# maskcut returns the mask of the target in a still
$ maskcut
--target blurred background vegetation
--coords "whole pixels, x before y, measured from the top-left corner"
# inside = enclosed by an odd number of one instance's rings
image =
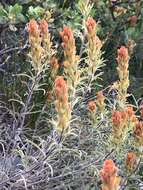
[[[82,31],[82,14],[79,7],[82,0],[7,0],[1,0],[0,5],[0,88],[0,92],[8,101],[18,82],[15,78],[15,74],[21,72],[25,71],[29,68],[29,64],[27,60],[28,46],[29,48],[28,42],[27,23],[32,18],[39,20],[44,17],[49,23],[49,29],[52,34],[54,44],[58,46],[60,42],[59,33],[63,26],[64,25],[69,25],[74,30],[77,44],[77,51],[80,51],[81,42],[78,37],[78,33]],[[106,61],[106,66],[104,67],[103,86],[107,86],[113,83],[117,79],[116,64],[116,56],[117,48],[124,44],[129,48],[130,54],[130,84],[129,93],[134,93],[137,99],[143,96],[142,88],[143,84],[143,12],[143,2],[140,0],[91,0],[91,5],[93,2],[93,7],[90,14],[96,19],[100,26],[98,34],[104,43],[103,48],[104,54],[104,58]],[[58,54],[62,63],[62,54],[59,46]],[[18,87],[22,90],[21,86]]]

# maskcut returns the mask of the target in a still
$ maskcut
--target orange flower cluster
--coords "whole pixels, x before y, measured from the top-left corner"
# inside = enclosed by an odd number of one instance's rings
[[[135,139],[138,145],[141,146],[143,145],[143,122],[138,122],[135,127],[134,132]]]
[[[102,45],[102,44],[99,38],[96,33],[97,31],[96,32],[97,28],[97,24],[95,20],[91,17],[89,17],[86,22],[87,32],[88,30],[88,34],[89,46],[90,44],[92,49],[93,48],[100,49]]]
[[[96,110],[96,103],[93,101],[89,101],[88,104],[88,110],[91,112],[95,112]]]
[[[30,21],[28,25],[29,38],[29,42],[31,46],[31,55],[30,55],[32,60],[32,64],[35,70],[35,71],[39,73],[41,70],[41,65],[42,59],[43,49],[41,45],[42,40],[41,39],[40,35],[40,31],[38,23],[34,20],[33,19],[31,20]]]
[[[118,100],[119,107],[123,109],[125,107],[127,94],[127,90],[129,86],[129,73],[128,68],[129,56],[128,51],[126,47],[122,46],[119,50],[118,48],[118,52],[117,61],[118,65],[117,69],[119,77],[119,80],[117,84],[118,96],[117,98]]]
[[[122,140],[123,136],[123,131],[125,130],[126,122],[126,114],[125,112],[115,111],[112,113],[112,129],[113,141],[116,143],[118,143]]]
[[[128,65],[129,57],[127,48],[123,46],[121,46],[119,50],[118,48],[118,53],[117,60],[118,64],[122,66],[122,67],[126,67],[124,66],[128,67]]]
[[[65,60],[64,62],[65,72],[67,79],[68,84],[71,94],[72,95],[74,96],[73,90],[74,92],[76,87],[77,86],[79,77],[78,64],[78,56],[76,56],[76,49],[74,36],[72,30],[67,26],[66,25],[61,33],[60,31],[60,35],[63,41],[62,47],[63,45],[64,51]]]
[[[48,32],[48,22],[47,24],[46,20],[41,20],[40,23],[40,27],[41,33],[42,35],[46,35]]]
[[[68,98],[68,91],[67,84],[63,77],[64,76],[58,76],[55,81],[55,90],[56,98],[63,102],[66,102]]]
[[[29,21],[31,22],[28,23],[28,29],[29,35],[37,37],[39,37],[40,33],[39,27],[37,22],[33,19]]]
[[[119,111],[114,111],[112,114],[112,122],[114,126],[118,126],[119,125],[123,122],[124,118],[124,113]]]
[[[127,114],[128,120],[128,121],[134,123],[135,125],[138,121],[138,120],[133,109],[133,107],[129,106],[125,109],[125,110]]]
[[[88,77],[91,78],[91,83],[94,79],[95,81],[94,75],[97,70],[101,70],[99,69],[103,66],[103,62],[101,57],[102,55],[101,49],[102,45],[102,43],[98,36],[97,35],[97,24],[95,20],[91,17],[89,17],[86,22],[87,35],[88,43],[87,47],[89,63],[88,61]]]
[[[96,102],[99,109],[101,113],[103,113],[105,108],[105,102],[104,104],[105,98],[102,91],[100,91],[97,93],[97,97],[95,98],[97,98]]]
[[[41,20],[39,26],[41,33],[42,41],[42,45],[44,49],[43,56],[44,61],[43,61],[45,65],[49,65],[48,64],[50,60],[50,58],[52,54],[52,50],[51,46],[52,46],[51,40],[51,36],[48,29],[48,24],[46,20]]]
[[[118,169],[117,168],[112,160],[105,160],[104,165],[103,163],[103,168],[100,172],[101,179],[103,184],[102,185],[102,190],[119,190],[120,179],[121,178],[117,176],[117,173]]]
[[[135,168],[137,159],[135,153],[131,152],[130,151],[127,155],[126,159],[126,163],[125,163],[128,171],[130,172],[134,170]]]
[[[29,40],[31,47],[31,55],[32,63],[34,68],[38,73],[42,71],[43,67],[43,66],[48,65],[48,64],[50,60],[51,50],[51,46],[50,35],[48,29],[48,24],[45,20],[41,20],[39,24],[33,19],[31,20],[30,21],[28,25],[29,39]]]
[[[31,20],[30,21],[28,25],[29,39],[29,41],[31,46],[31,50],[30,54],[32,62],[32,64],[37,74],[40,74],[43,70],[44,72],[44,68],[47,69],[47,67],[49,64],[51,69],[51,73],[50,77],[51,81],[52,82],[54,81],[58,71],[59,66],[56,58],[52,57],[51,59],[52,51],[51,45],[52,47],[52,45],[50,37],[50,34],[48,30],[48,24],[46,20],[42,20],[38,23],[33,19]],[[52,98],[53,91],[50,86],[47,93],[47,100],[50,100],[51,102]],[[50,84],[54,85],[53,84],[53,83]]]
[[[73,53],[75,49],[75,41],[74,38],[73,33],[71,29],[72,28],[70,28],[67,26],[66,25],[61,33],[60,31],[60,34],[62,38],[63,42],[63,46],[66,51],[65,52],[66,56],[69,56],[71,53],[71,52],[69,52],[67,48],[69,47],[69,44],[74,47],[73,49],[71,49],[72,52]]]
[[[71,113],[70,106],[68,100],[68,89],[67,84],[63,77],[62,76],[58,76],[55,81],[55,87],[56,103],[56,109],[58,113],[58,118],[57,129],[60,131],[64,130],[68,128],[68,126],[70,119]]]
[[[130,106],[121,111],[113,111],[112,116],[112,131],[114,142],[119,143],[121,141],[122,141],[129,129],[134,127],[138,121],[138,120],[132,107]]]
[[[89,17],[86,22],[86,26],[89,33],[93,35],[94,35],[97,27],[97,24],[95,20],[91,17]]]

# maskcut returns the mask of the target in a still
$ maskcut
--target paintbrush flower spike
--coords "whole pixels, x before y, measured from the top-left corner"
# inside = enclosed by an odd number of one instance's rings
[[[65,76],[67,79],[67,81],[69,89],[69,93],[70,99],[74,99],[76,93],[76,89],[79,82],[80,76],[80,70],[78,68],[78,62],[79,58],[76,54],[76,49],[74,36],[72,31],[70,27],[66,26],[65,25],[62,32],[60,32],[60,36],[61,36],[63,42],[62,44],[64,51],[64,70]]]
[[[55,85],[54,89],[55,87],[56,103],[56,108],[58,116],[57,122],[57,126],[56,127],[58,131],[61,131],[69,129],[69,124],[71,116],[71,112],[70,105],[68,101],[68,88],[67,83],[64,79],[63,76],[58,76],[55,81]]]
[[[102,182],[102,190],[119,190],[120,177],[118,177],[117,173],[118,169],[117,168],[112,160],[105,160],[103,166],[102,170],[100,171],[100,175]]]
[[[118,49],[117,54],[117,58],[116,58],[118,65],[117,70],[119,78],[119,80],[117,84],[117,88],[118,92],[117,98],[119,109],[124,109],[126,106],[126,100],[128,93],[127,95],[127,91],[129,86],[129,73],[128,69],[129,63],[128,65],[129,61],[129,57],[128,50],[126,47],[122,46]]]
[[[98,26],[95,20],[91,17],[87,18],[87,19],[85,23],[87,34],[87,49],[88,59],[87,63],[88,65],[87,69],[88,81],[90,78],[90,83],[92,83],[95,79],[94,75],[95,76],[96,76],[95,73],[100,70],[100,69],[103,65],[102,55],[101,46],[102,48],[102,43],[98,36],[97,35],[97,30]]]
[[[31,48],[30,56],[32,61],[33,69],[34,67],[35,72],[39,74],[42,70],[42,61],[43,49],[41,44],[42,40],[40,36],[40,31],[38,23],[33,19],[28,23],[29,40],[29,41]]]
[[[125,164],[128,171],[130,172],[134,170],[136,166],[136,160],[137,162],[136,154],[132,152],[128,152],[126,158],[126,163]]]

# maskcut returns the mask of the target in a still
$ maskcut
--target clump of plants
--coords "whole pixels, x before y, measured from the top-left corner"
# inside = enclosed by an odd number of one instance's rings
[[[31,190],[43,190],[90,189],[113,190],[142,189],[143,185],[143,177],[142,173],[143,163],[142,159],[143,147],[143,133],[142,108],[136,100],[132,104],[128,102],[128,97],[131,96],[128,92],[130,82],[129,75],[129,51],[127,46],[122,46],[116,49],[117,55],[116,63],[118,79],[114,84],[104,88],[100,84],[103,74],[102,70],[106,63],[103,56],[105,52],[102,49],[103,43],[97,33],[99,25],[90,14],[91,7],[89,2],[86,4],[82,4],[83,14],[83,30],[80,35],[83,41],[81,47],[81,51],[77,51],[76,32],[71,27],[65,26],[59,30],[59,38],[62,42],[59,41],[58,47],[53,41],[53,37],[49,30],[49,23],[44,19],[38,20],[32,19],[27,23],[28,41],[29,47],[27,55],[27,61],[30,65],[25,72],[15,74],[15,80],[18,80],[20,85],[15,87],[11,98],[6,101],[1,100],[0,125],[0,134],[1,138],[0,143],[0,189]],[[59,57],[58,51],[62,51],[63,59]],[[116,92],[116,97],[110,96],[112,91]]]

